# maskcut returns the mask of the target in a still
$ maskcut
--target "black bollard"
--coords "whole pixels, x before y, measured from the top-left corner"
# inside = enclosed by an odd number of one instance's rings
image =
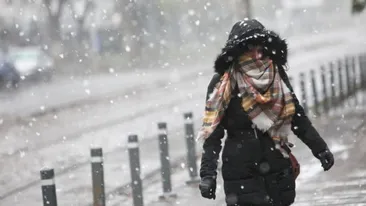
[[[366,88],[366,54],[363,55],[362,66],[363,78],[364,82],[363,80],[364,84],[364,88]]]
[[[362,54],[364,55],[360,55],[359,60],[360,58],[360,66],[361,82],[361,88],[364,89],[366,88],[366,54]]]
[[[358,88],[363,89],[364,87],[364,79],[363,64],[363,55],[359,55],[358,58],[359,66],[360,82],[360,87]]]
[[[356,59],[353,55],[352,57],[352,68],[351,66],[352,70],[352,89],[353,89],[352,93],[355,94],[356,94],[357,88],[357,78],[356,63]]]
[[[337,106],[336,92],[335,83],[335,78],[334,74],[335,70],[333,62],[330,62],[329,66],[330,72],[330,78],[331,94],[330,100],[331,102],[331,106],[333,107]]]
[[[352,91],[351,84],[350,68],[350,61],[349,57],[346,57],[345,60],[345,64],[346,80],[347,90],[346,97],[349,97],[350,96],[352,92],[350,91]]]
[[[171,169],[169,151],[168,147],[169,148],[167,132],[167,124],[164,122],[160,122],[162,123],[158,123],[158,127],[159,133],[158,132],[159,146],[161,165],[161,172],[162,182],[163,194],[158,198],[162,200],[169,198],[175,198],[178,196],[172,192],[171,173]]]
[[[326,70],[324,66],[321,66],[321,76],[322,84],[323,100],[323,112],[327,114],[329,112],[329,108],[328,95],[327,88],[328,84],[327,86]]]
[[[104,178],[103,159],[103,155],[102,148],[92,148],[91,151],[91,163],[92,177],[93,197],[93,206],[105,206],[105,191]]]
[[[57,202],[56,189],[54,178],[54,170],[52,169],[45,169],[40,171],[41,181],[42,189],[43,205],[46,206],[57,206]]]
[[[191,179],[185,183],[190,184],[194,184],[199,183],[198,173],[197,164],[196,159],[197,161],[196,152],[196,148],[194,134],[193,118],[193,114],[191,113],[186,113],[184,114],[185,124],[185,131],[186,135],[185,135],[187,147],[187,164],[190,178]]]
[[[140,174],[141,174],[139,151],[138,136],[136,135],[129,135],[128,138],[128,145],[129,156],[130,166],[131,180],[131,184],[133,199],[133,206],[144,206],[143,202],[142,183]]]
[[[312,85],[313,99],[314,107],[313,105],[314,111],[314,113],[317,117],[320,114],[319,109],[318,92],[317,88],[316,81],[315,71],[313,70],[311,70],[311,79]]]
[[[301,101],[304,110],[307,115],[308,111],[307,96],[307,95],[305,83],[305,75],[304,73],[300,73],[300,85],[301,93],[302,103]]]
[[[289,77],[289,81],[294,90],[295,90],[295,86],[293,81],[294,81],[292,77],[290,75]]]
[[[343,82],[343,64],[341,59],[339,59],[338,62],[338,78],[339,96],[338,103],[341,104],[345,97],[345,94]]]

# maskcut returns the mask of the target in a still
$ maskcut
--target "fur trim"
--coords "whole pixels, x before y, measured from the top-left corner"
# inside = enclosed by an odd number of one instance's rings
[[[249,45],[263,45],[264,49],[263,54],[269,57],[273,60],[275,64],[280,65],[285,65],[287,62],[288,47],[286,41],[280,38],[279,35],[272,31],[266,30],[258,21],[252,20],[248,24],[255,24],[247,31],[244,29],[240,29],[234,28],[244,23],[239,23],[235,24],[230,34],[226,46],[222,50],[222,51],[217,57],[214,64],[214,68],[215,72],[221,75],[225,72],[236,59],[245,52],[249,50]]]

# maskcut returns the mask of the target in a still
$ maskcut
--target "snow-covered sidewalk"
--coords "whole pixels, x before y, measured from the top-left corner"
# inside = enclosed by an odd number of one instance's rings
[[[318,160],[313,157],[311,153],[304,144],[298,141],[293,151],[298,158],[301,165],[301,173],[297,182],[297,199],[294,205],[303,206],[326,205],[337,203],[351,204],[364,203],[365,199],[364,196],[366,180],[365,176],[366,172],[365,166],[361,157],[365,156],[365,152],[362,148],[365,144],[366,124],[364,117],[366,113],[366,108],[359,108],[359,110],[351,112],[344,110],[344,115],[336,115],[332,117],[319,119],[312,121],[316,126],[322,135],[327,141],[336,158],[336,163],[330,172],[324,173]],[[147,181],[146,185],[143,192],[145,205],[152,206],[166,206],[181,205],[204,206],[226,206],[221,176],[219,175],[216,195],[218,196],[215,201],[205,199],[201,197],[197,185],[186,185],[185,183],[189,178],[187,168],[178,168],[172,176],[173,188],[173,192],[179,197],[166,200],[159,200],[158,198],[162,193],[162,186],[160,180],[160,176],[156,176],[154,183]],[[122,198],[110,198],[110,205],[133,205],[131,196]],[[349,173],[345,171],[352,164],[353,171]],[[351,153],[356,154],[361,158],[351,158]],[[348,193],[341,188],[354,188]],[[344,138],[349,138],[345,142]],[[320,180],[323,184],[318,184]]]

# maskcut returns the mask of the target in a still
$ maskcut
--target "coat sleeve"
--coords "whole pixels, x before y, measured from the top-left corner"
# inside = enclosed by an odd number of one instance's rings
[[[299,103],[296,97],[295,110],[295,114],[292,121],[292,130],[295,135],[300,139],[309,147],[313,154],[315,156],[326,149],[327,149],[327,145],[326,143],[312,124],[308,117],[306,115],[303,108]]]
[[[296,96],[290,83],[287,75],[283,68],[282,67],[279,71],[283,80],[291,91],[294,100],[295,106],[295,115],[293,116],[292,123],[291,127],[293,132],[301,141],[305,143],[312,152],[314,156],[328,148],[326,143],[312,124],[310,120],[305,113],[304,109],[303,108],[300,104]]]
[[[217,174],[217,168],[219,156],[222,147],[221,144],[221,140],[224,136],[225,135],[225,131],[222,125],[220,123],[217,127],[208,138],[204,141],[201,161],[200,176],[201,178],[206,177],[211,177],[216,178]],[[216,84],[220,79],[220,75],[219,74],[215,74],[211,80],[210,82],[207,90],[206,101],[211,93],[212,93]]]

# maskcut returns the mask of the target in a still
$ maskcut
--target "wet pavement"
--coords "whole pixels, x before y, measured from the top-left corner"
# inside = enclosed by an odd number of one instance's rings
[[[366,153],[366,109],[357,108],[347,114],[342,115],[334,113],[334,116],[327,118],[324,117],[313,121],[321,134],[327,141],[335,156],[336,162],[333,168],[327,172],[323,171],[319,162],[311,153],[305,145],[299,142],[296,143],[296,147],[293,151],[299,160],[301,167],[301,173],[297,181],[297,197],[294,206],[351,205],[366,205],[366,165],[365,161]],[[181,169],[172,176],[173,186],[173,192],[179,196],[176,199],[172,198],[162,201],[157,198],[161,193],[161,184],[158,180],[153,184],[149,184],[144,191],[144,198],[147,206],[170,206],[181,205],[204,206],[225,206],[225,198],[222,189],[222,184],[221,175],[218,179],[217,197],[216,200],[208,200],[201,197],[197,185],[186,186],[185,182],[188,178],[188,173],[185,169]],[[132,204],[131,199],[119,204],[128,205]],[[118,203],[113,204],[118,206]]]
[[[366,164],[365,160],[366,154],[366,127],[364,126],[357,132],[351,133],[343,138],[356,138],[355,143],[351,145],[346,149],[336,154],[336,165],[328,172],[322,172],[312,177],[305,183],[301,184],[298,190],[297,206],[307,205],[366,205]],[[366,120],[364,115],[364,122]]]

